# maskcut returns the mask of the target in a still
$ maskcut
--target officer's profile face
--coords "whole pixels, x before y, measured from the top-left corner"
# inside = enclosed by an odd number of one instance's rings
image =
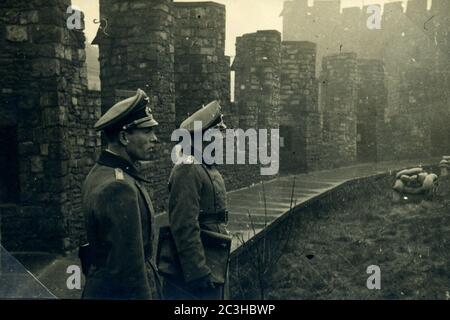
[[[126,140],[125,147],[128,154],[130,158],[134,161],[138,160],[141,161],[146,161],[151,160],[153,155],[155,151],[155,147],[158,140],[154,131],[153,127],[148,128],[136,128],[126,132]]]

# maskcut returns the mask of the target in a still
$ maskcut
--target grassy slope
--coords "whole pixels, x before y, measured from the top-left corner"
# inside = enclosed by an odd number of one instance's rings
[[[393,204],[390,200],[390,187],[386,187],[346,205],[342,206],[318,221],[306,221],[290,244],[289,251],[281,260],[269,280],[268,298],[277,299],[450,299],[450,202],[448,196],[429,201],[414,203]],[[366,286],[367,277],[366,268],[371,265],[378,265],[381,269],[381,290],[368,290]],[[450,181],[440,185],[448,191]]]

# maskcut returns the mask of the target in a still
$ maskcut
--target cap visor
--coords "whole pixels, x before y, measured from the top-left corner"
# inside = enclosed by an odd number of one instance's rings
[[[148,120],[136,126],[135,128],[144,128],[153,127],[159,125],[159,124],[156,120],[152,119],[154,120]]]

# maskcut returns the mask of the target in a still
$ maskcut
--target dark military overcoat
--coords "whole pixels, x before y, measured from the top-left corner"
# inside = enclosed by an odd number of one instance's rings
[[[89,271],[83,293],[83,298],[90,299],[159,299],[159,281],[156,268],[152,260],[154,217],[154,210],[149,196],[142,184],[145,180],[133,165],[126,160],[108,151],[103,151],[97,163],[92,169],[87,177],[83,187],[83,207],[87,231],[87,236],[94,258],[93,264]]]
[[[176,244],[179,260],[183,274],[175,275],[165,275],[164,280],[164,297],[171,299],[224,299],[224,293],[227,283],[216,283],[216,289],[205,292],[192,292],[187,283],[211,274],[211,266],[207,265],[205,257],[205,249],[200,238],[200,229],[207,230],[227,235],[226,221],[217,217],[226,211],[226,190],[224,181],[216,166],[194,163],[187,161],[187,163],[181,163],[174,166],[169,179],[169,219],[171,231]]]

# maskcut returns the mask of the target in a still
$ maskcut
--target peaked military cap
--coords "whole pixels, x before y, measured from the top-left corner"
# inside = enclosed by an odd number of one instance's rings
[[[143,90],[138,89],[136,95],[119,102],[113,106],[98,120],[94,127],[98,131],[113,127],[125,130],[133,128],[143,128],[152,127],[158,125],[158,122],[153,118],[149,104],[149,98]]]
[[[188,130],[190,132],[194,132],[194,122],[201,121],[202,125],[201,130],[204,131],[211,128],[215,126],[221,129],[226,129],[226,125],[223,122],[223,117],[220,104],[215,100],[208,104],[209,105],[204,106],[197,111],[181,123],[180,128]]]

